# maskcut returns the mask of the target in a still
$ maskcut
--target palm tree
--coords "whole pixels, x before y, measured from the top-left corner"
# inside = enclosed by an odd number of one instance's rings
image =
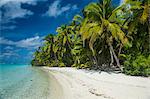
[[[68,66],[72,63],[71,61],[73,60],[70,60],[71,58],[72,57],[71,54],[72,45],[71,36],[71,30],[70,26],[65,25],[61,25],[63,26],[57,28],[56,32],[58,33],[56,37],[55,36],[53,46],[54,56],[57,64],[62,63],[68,64]],[[69,60],[68,58],[69,58],[70,58]]]
[[[148,29],[148,31],[144,31],[148,33],[149,37],[148,41],[149,43],[148,42],[149,48],[149,54],[150,52],[150,29],[149,25],[150,21],[150,14],[149,16],[150,12],[149,14],[150,10],[150,5],[148,1],[149,0],[134,0],[136,1],[132,0],[126,0],[123,5],[123,7],[126,7],[130,5],[131,6],[127,9],[126,9],[125,13],[130,11],[132,15],[132,17],[130,17],[130,21],[128,23],[129,27],[128,31],[130,36],[131,35],[132,35],[133,32],[134,34],[135,28],[137,28],[138,25],[141,24],[145,27],[145,25]]]
[[[111,59],[111,66],[114,60],[114,58],[116,62],[118,67],[122,70],[119,60],[112,45],[114,41],[120,42],[124,45],[127,45],[129,43],[127,38],[126,35],[125,37],[126,33],[122,31],[121,26],[120,26],[116,23],[114,19],[115,19],[115,15],[117,12],[119,8],[113,9],[111,4],[111,0],[104,0],[97,3],[92,3],[85,7],[83,13],[85,17],[84,22],[83,20],[82,26],[80,31],[82,36],[83,41],[86,41],[84,40],[89,39],[89,46],[92,51],[96,61],[96,65],[98,66],[97,60],[96,57],[96,51],[95,51],[93,46],[96,40],[99,38],[106,40],[106,42],[109,47]]]
[[[48,35],[44,38],[45,42],[45,51],[47,51],[47,52],[51,59],[52,57],[53,59],[54,54],[53,50],[54,38],[55,36],[51,34]]]
[[[68,30],[70,30],[68,26],[66,25],[62,25],[62,26],[57,28],[56,32],[58,32],[58,36],[61,37],[58,39],[62,39],[62,42],[64,46],[72,47],[70,45],[71,42],[70,37],[69,33],[70,35],[70,31]]]

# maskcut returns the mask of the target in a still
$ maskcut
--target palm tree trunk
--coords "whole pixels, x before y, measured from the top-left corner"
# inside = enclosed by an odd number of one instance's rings
[[[109,43],[110,50],[111,50],[116,62],[118,67],[119,67],[122,72],[123,70],[121,66],[118,58],[115,52],[111,43],[109,41],[108,45]]]
[[[56,53],[54,54],[55,58],[56,64],[58,64],[58,61]]]
[[[114,62],[112,50],[111,52],[111,48],[110,51],[111,61],[110,66],[112,66]]]
[[[98,63],[97,59],[95,55],[93,55],[95,64],[96,64],[96,69],[98,69]]]
[[[124,45],[120,44],[119,52],[118,53],[118,58],[120,54],[123,46]]]
[[[94,61],[96,65],[96,69],[98,69],[98,61],[96,57],[96,54],[92,46],[91,48],[93,55]]]

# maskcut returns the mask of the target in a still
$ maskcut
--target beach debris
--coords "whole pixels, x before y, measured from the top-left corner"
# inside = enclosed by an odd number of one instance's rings
[[[89,88],[89,92],[92,94],[96,95],[97,96],[101,96],[107,99],[114,99],[114,98],[107,96],[106,95],[99,92],[95,89],[91,88],[90,90]]]
[[[95,95],[98,96],[102,96],[103,94],[97,92],[97,90],[92,88],[93,89],[89,89],[89,91],[90,93]]]

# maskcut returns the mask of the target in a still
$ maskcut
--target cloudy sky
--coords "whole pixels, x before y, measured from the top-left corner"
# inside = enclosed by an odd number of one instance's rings
[[[11,64],[9,63],[16,64],[28,64],[32,58],[32,55],[36,48],[38,48],[41,44],[43,37],[49,33],[56,34],[55,29],[62,24],[68,24],[71,20],[75,14],[81,14],[81,10],[82,10],[84,6],[91,2],[95,2],[99,0],[0,0],[0,63],[6,63]],[[117,5],[118,4],[124,0],[113,0],[113,3]]]

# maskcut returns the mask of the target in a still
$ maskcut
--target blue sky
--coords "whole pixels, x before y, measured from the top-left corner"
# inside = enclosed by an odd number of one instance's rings
[[[55,29],[62,24],[68,24],[71,20],[75,14],[81,14],[81,11],[85,5],[89,4],[91,2],[95,2],[99,0],[0,0],[0,51],[0,63],[15,64],[25,64],[30,63],[31,58],[32,60],[32,55],[36,48],[37,48],[42,44],[42,40],[44,36],[50,33],[55,34],[56,34]],[[124,0],[113,0],[113,4],[118,4]]]

